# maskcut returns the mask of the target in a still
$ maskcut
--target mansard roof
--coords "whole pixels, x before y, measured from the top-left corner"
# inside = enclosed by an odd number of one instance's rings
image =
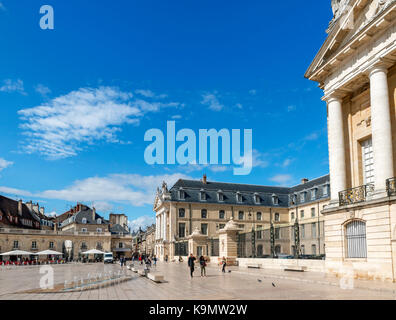
[[[20,217],[18,210],[18,201],[5,197],[0,195],[0,213],[3,217],[1,221],[2,224],[16,226],[14,227],[26,228],[30,228],[30,227],[22,224],[21,219],[28,219],[34,221],[36,221],[28,208],[25,203],[22,203],[22,214]],[[16,223],[11,223],[6,220],[7,216],[18,217],[18,222]]]
[[[232,183],[214,182],[208,181],[205,183],[200,180],[191,180],[179,179],[170,190],[171,197],[170,201],[176,201],[220,204],[257,206],[286,207],[301,203],[305,204],[318,199],[325,199],[329,197],[329,190],[327,196],[321,186],[329,186],[329,175],[326,175],[293,187],[285,187],[267,186],[240,184]],[[304,201],[299,197],[294,201],[294,195],[304,193],[306,193]],[[184,200],[179,199],[179,191],[184,190]],[[237,193],[242,194],[242,202],[237,202]],[[317,189],[315,198],[310,198],[314,195],[307,191]],[[200,192],[204,192],[206,196],[206,200],[201,200]],[[221,193],[224,197],[223,201],[219,201],[218,194]],[[255,200],[255,196],[259,197],[260,201],[258,204]],[[272,197],[277,196],[277,201],[275,204]]]

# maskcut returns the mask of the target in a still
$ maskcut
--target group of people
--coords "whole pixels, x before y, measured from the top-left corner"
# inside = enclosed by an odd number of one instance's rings
[[[132,260],[134,263],[137,259],[139,262],[139,264],[143,265],[144,263],[147,267],[151,267],[153,262],[155,267],[156,266],[157,260],[156,256],[154,255],[151,259],[150,256],[143,255],[139,255],[137,256],[133,256]]]
[[[201,277],[206,277],[206,271],[207,261],[206,259],[202,254],[199,258],[199,264],[201,271]],[[196,259],[192,253],[191,253],[188,259],[188,266],[190,269],[190,275],[192,279],[195,268],[195,263]],[[226,260],[224,256],[220,264],[222,265],[222,272],[225,273],[226,271]]]
[[[123,256],[121,256],[119,262],[120,260],[120,265],[121,267],[126,266],[126,258]]]

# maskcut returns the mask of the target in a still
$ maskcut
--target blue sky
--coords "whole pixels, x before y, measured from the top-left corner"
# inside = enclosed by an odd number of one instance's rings
[[[325,103],[320,100],[322,93],[315,83],[305,79],[303,75],[326,36],[325,31],[332,16],[330,1],[307,0],[303,2],[284,1],[154,0],[83,1],[79,0],[0,0],[1,49],[0,54],[0,194],[15,198],[37,201],[49,212],[63,213],[78,200],[94,206],[105,216],[110,212],[127,213],[133,226],[151,222],[154,216],[152,206],[156,186],[165,180],[171,185],[180,177],[200,178],[205,171],[209,180],[268,185],[296,185],[304,176],[311,179],[328,173],[328,160]],[[166,165],[147,165],[144,160],[144,151],[148,144],[143,138],[149,128],[165,129],[167,120],[176,120],[176,130],[189,127],[196,132],[200,129],[253,129],[253,171],[248,176],[233,176],[232,166]],[[53,5],[55,30],[41,30],[39,8],[45,4]]]

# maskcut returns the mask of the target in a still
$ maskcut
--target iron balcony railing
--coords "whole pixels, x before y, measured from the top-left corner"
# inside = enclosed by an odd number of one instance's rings
[[[396,195],[396,177],[394,177],[386,180],[386,185],[388,196],[391,196]]]
[[[366,201],[368,195],[374,191],[374,185],[372,184],[366,184],[368,185],[363,185],[358,187],[352,188],[339,192],[339,205],[342,206]]]

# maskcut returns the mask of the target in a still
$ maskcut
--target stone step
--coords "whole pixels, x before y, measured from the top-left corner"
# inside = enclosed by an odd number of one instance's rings
[[[164,276],[160,274],[156,273],[148,273],[147,277],[151,280],[158,283],[164,281]]]

